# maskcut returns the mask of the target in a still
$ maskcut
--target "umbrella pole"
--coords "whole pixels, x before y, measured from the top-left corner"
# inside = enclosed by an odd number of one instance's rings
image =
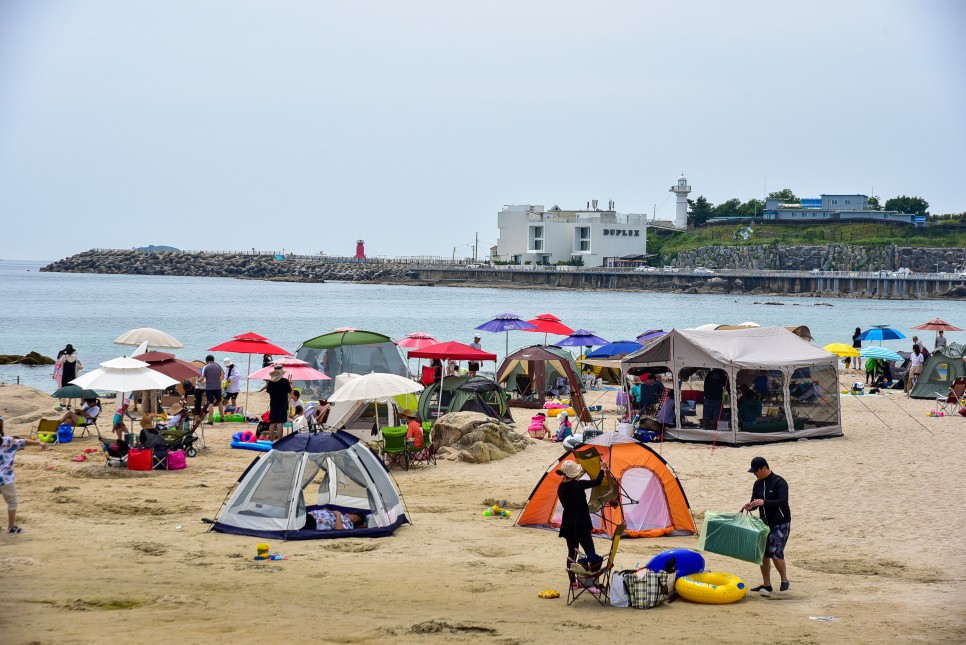
[[[248,366],[246,374],[246,386],[245,409],[245,414],[248,415],[249,413],[249,409],[248,405],[249,401],[250,379],[247,378],[247,374],[251,374],[250,363],[251,365],[251,355],[249,352],[248,357]]]

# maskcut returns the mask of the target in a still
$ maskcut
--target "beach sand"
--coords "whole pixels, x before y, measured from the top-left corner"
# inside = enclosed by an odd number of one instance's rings
[[[241,424],[221,424],[207,431],[207,445],[184,471],[142,473],[105,467],[101,452],[78,464],[70,458],[98,442],[86,438],[42,452],[34,446],[16,456],[22,535],[0,534],[0,632],[3,643],[382,642],[610,643],[711,641],[724,643],[961,642],[966,638],[966,479],[959,474],[966,447],[966,418],[927,418],[931,403],[894,396],[843,397],[845,438],[734,448],[670,443],[655,447],[678,473],[698,524],[706,511],[736,511],[749,497],[754,477],[746,472],[752,457],[762,454],[789,483],[794,522],[786,553],[792,591],[724,606],[693,604],[682,600],[647,611],[599,607],[591,598],[574,604],[537,598],[538,591],[553,587],[565,594],[565,546],[554,532],[513,527],[512,521],[482,517],[491,499],[522,506],[546,467],[562,452],[559,445],[536,443],[506,460],[480,465],[440,461],[437,466],[393,472],[413,520],[390,538],[270,543],[287,561],[254,561],[256,538],[209,533],[201,518],[212,518],[255,453],[228,449],[228,438]],[[0,411],[7,419],[7,434],[25,436],[39,416],[55,417],[50,396],[27,387],[0,386]],[[632,568],[667,548],[696,548],[698,537],[622,540],[617,563]],[[761,581],[756,565],[705,553],[709,569],[738,574],[753,587]],[[531,411],[516,410],[518,432],[524,432]],[[113,404],[106,403],[103,426],[108,433]],[[264,405],[264,395],[255,396],[251,410]],[[613,411],[613,391],[601,401]]]

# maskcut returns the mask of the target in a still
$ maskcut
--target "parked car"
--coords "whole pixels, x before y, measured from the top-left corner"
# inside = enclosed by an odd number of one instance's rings
[[[694,269],[694,273],[699,274],[710,275],[714,275],[715,271],[709,268],[703,267],[697,267]]]
[[[663,269],[663,271],[667,272],[671,272],[676,271],[676,268],[672,266],[664,266]]]
[[[634,272],[653,272],[657,271],[657,268],[652,266],[638,266],[633,269]]]

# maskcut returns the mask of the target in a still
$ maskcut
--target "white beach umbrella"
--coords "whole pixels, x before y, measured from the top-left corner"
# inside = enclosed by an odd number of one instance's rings
[[[696,330],[703,331],[712,331],[717,329],[720,325],[717,323],[710,323],[703,325],[693,328]]]
[[[162,331],[152,328],[144,327],[127,331],[114,340],[114,344],[125,345],[132,345],[136,346],[146,342],[148,346],[156,348],[179,349],[185,347],[182,343],[172,336]]]
[[[736,327],[747,328],[756,328],[761,326],[761,325],[755,322],[751,321],[747,321],[736,325]]]
[[[100,368],[82,375],[70,382],[86,389],[105,390],[114,390],[122,392],[129,392],[139,390],[159,390],[175,385],[179,382],[150,368],[147,363],[133,358],[121,357],[102,363]]]
[[[422,385],[410,379],[397,375],[385,373],[371,373],[353,378],[336,390],[328,399],[330,403],[370,400],[378,402],[385,401],[391,397],[399,395],[416,393],[424,389]],[[376,426],[379,427],[378,404],[376,410]]]

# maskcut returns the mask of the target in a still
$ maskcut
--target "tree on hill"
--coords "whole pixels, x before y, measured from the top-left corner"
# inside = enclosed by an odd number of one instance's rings
[[[870,210],[881,211],[882,207],[878,196],[870,196],[867,201],[867,206]]]
[[[887,211],[895,211],[903,213],[919,215],[928,215],[928,210],[929,206],[928,202],[919,197],[911,197],[904,195],[887,200],[883,208]]]
[[[764,209],[764,200],[751,199],[740,207],[739,211],[743,217],[760,217]]]
[[[714,216],[714,207],[704,196],[700,196],[695,200],[688,200],[688,216],[687,218],[689,227],[695,227],[703,225],[709,219]]]
[[[791,189],[787,188],[778,191],[769,193],[768,197],[777,199],[785,203],[791,203],[798,202],[799,198],[795,195]]]
[[[743,215],[741,211],[742,205],[740,199],[734,198],[714,207],[714,217],[720,217],[724,218],[731,217],[739,217]]]

